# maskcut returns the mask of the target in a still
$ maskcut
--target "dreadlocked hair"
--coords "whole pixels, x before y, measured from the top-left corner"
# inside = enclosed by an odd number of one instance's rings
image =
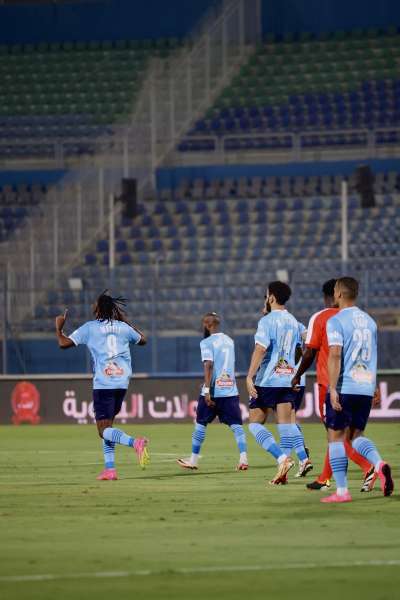
[[[114,320],[119,321],[124,321],[125,314],[124,311],[124,307],[126,307],[127,301],[124,297],[115,297],[115,298],[108,294],[107,288],[97,299],[96,318],[101,321],[110,321]]]

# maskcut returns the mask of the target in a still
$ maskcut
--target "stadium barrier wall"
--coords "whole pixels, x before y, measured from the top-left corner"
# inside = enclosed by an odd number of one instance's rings
[[[91,388],[91,377],[77,375],[68,377],[62,376],[0,377],[0,424],[81,424],[92,423],[94,419]],[[116,423],[170,423],[191,422],[195,419],[197,401],[202,381],[200,374],[182,378],[170,377],[149,377],[143,374],[132,380],[121,411],[116,419]],[[383,422],[400,420],[400,371],[379,372],[379,386],[381,394],[381,407],[372,411],[371,420]],[[298,414],[300,420],[312,422],[319,420],[318,399],[318,391],[314,376],[307,376],[307,387],[302,407]],[[245,388],[245,377],[239,376],[238,381],[241,399],[241,409],[244,420],[248,419],[247,396]]]

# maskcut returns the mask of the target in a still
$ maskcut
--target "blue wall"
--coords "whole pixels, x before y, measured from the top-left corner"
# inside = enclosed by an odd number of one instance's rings
[[[182,37],[191,30],[209,7],[215,4],[215,0],[99,0],[91,3],[77,4],[52,4],[37,6],[0,6],[0,43],[36,43],[42,41],[74,41],[140,39],[166,37]]]
[[[202,166],[167,168],[160,168],[157,172],[157,189],[176,188],[182,179],[188,179],[203,178],[208,182],[214,179],[221,179],[231,177],[236,178],[243,177],[294,176],[333,175],[337,174],[344,175],[349,175],[361,164],[369,164],[374,172],[400,171],[400,159],[374,159],[369,160],[339,161],[304,162],[298,163],[243,165],[232,165]]]
[[[400,2],[395,0],[274,0],[263,0],[263,31],[278,34],[307,31],[315,34],[337,30],[349,30],[357,28],[367,29],[373,27],[383,28],[400,25]]]
[[[0,171],[0,187],[7,184],[10,185],[18,185],[19,183],[30,184],[36,183],[49,185],[53,184],[61,178],[67,171],[59,169],[55,169],[53,170],[14,170]]]

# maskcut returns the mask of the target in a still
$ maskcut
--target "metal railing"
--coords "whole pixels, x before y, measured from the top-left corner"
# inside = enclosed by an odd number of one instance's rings
[[[176,141],[220,92],[254,49],[260,38],[259,21],[260,0],[225,0],[202,21],[200,31],[190,38],[190,44],[178,50],[167,59],[152,59],[149,69],[128,125],[124,128],[118,127],[109,139],[101,139],[93,157],[82,159],[81,167],[68,173],[58,185],[50,190],[36,214],[3,247],[3,254],[8,264],[8,281],[13,309],[10,317],[15,324],[32,314],[41,294],[51,286],[57,286],[61,274],[70,271],[72,266],[79,263],[84,252],[105,229],[111,214],[115,212],[112,197],[120,194],[120,184],[123,177],[137,178],[139,196],[154,188],[155,169],[175,146]]]

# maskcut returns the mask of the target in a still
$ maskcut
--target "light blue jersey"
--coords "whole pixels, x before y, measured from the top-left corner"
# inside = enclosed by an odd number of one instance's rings
[[[260,319],[255,337],[255,343],[260,345],[267,349],[262,362],[256,376],[255,385],[262,387],[291,387],[291,380],[295,372],[295,354],[296,346],[302,343],[299,328],[299,324],[293,315],[286,310],[274,310]]]
[[[368,314],[356,307],[349,307],[341,310],[334,316],[327,321],[327,334],[329,346],[342,346],[342,363],[337,388],[340,393],[348,394],[374,396],[376,386],[377,354],[377,327],[375,322]]]
[[[202,361],[213,361],[213,372],[210,390],[211,397],[230,397],[238,395],[238,391],[235,378],[235,356],[234,341],[228,336],[223,333],[215,333],[204,339],[200,343],[201,355]]]
[[[307,330],[304,324],[300,322],[298,322],[299,326],[300,344],[303,349],[304,344],[303,333],[304,335],[307,331]],[[306,383],[306,373],[305,373],[301,376],[300,381],[300,385],[301,387],[305,387]],[[296,363],[295,370],[297,371],[300,365],[301,361],[301,358],[297,364]]]
[[[94,374],[93,389],[127,389],[132,372],[129,343],[137,344],[142,337],[132,327],[122,321],[105,321],[93,320],[85,323],[69,336],[76,346],[81,345],[86,345],[91,353]]]

